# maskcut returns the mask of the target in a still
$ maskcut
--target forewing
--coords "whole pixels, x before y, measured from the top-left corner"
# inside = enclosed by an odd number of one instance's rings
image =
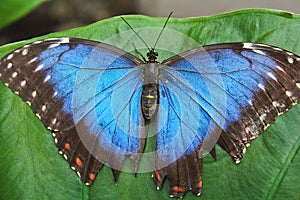
[[[51,130],[60,153],[66,158],[72,169],[76,170],[81,179],[88,184],[92,183],[103,163],[107,162],[114,169],[114,175],[116,179],[123,160],[126,155],[130,155],[137,163],[138,159],[135,155],[142,150],[144,141],[140,138],[144,133],[139,101],[142,83],[141,75],[140,60],[124,51],[106,44],[81,39],[59,38],[54,38],[35,42],[24,46],[5,56],[0,62],[0,74],[2,82],[6,85],[32,107],[33,112],[38,116],[46,127]]]

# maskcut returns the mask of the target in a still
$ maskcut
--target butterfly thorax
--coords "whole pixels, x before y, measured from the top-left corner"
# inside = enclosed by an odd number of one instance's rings
[[[148,60],[146,65],[144,69],[144,81],[141,100],[142,110],[143,115],[146,120],[150,120],[155,113],[157,109],[159,95],[158,97],[158,78],[159,74],[158,69],[158,64],[157,60],[158,54],[153,50],[155,49],[151,49],[147,54]]]

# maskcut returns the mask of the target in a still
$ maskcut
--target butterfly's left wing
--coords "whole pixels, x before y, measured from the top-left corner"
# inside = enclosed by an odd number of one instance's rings
[[[0,63],[0,77],[2,82],[29,104],[34,112],[41,120],[46,127],[51,130],[60,153],[65,157],[69,164],[77,173],[85,183],[91,184],[103,163],[108,163],[113,169],[115,180],[118,176],[118,172],[126,155],[131,156],[134,161],[138,161],[137,153],[141,152],[143,148],[143,137],[145,133],[140,105],[140,100],[142,84],[141,69],[139,65],[143,63],[137,58],[118,48],[98,42],[73,38],[52,38],[31,43],[18,49],[4,57]]]
[[[187,190],[191,190],[195,195],[200,195],[202,184],[201,175],[203,150],[212,151],[216,142],[231,155],[235,162],[239,163],[251,141],[257,137],[281,114],[300,101],[300,58],[289,52],[272,46],[248,43],[232,43],[228,44],[213,45],[195,49],[182,53],[164,61],[160,67],[160,94],[160,106],[158,112],[157,150],[156,168],[153,175],[156,186],[160,189],[164,176],[168,177],[170,188],[170,196],[182,197]]]

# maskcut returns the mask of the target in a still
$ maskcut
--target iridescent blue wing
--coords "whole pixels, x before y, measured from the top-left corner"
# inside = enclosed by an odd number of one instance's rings
[[[140,105],[142,82],[141,69],[138,65],[143,64],[140,60],[124,51],[106,44],[81,39],[57,38],[33,42],[16,50],[2,59],[0,65],[0,75],[2,82],[29,104],[34,112],[41,120],[46,127],[51,130],[60,152],[85,183],[91,184],[104,162],[113,168],[115,180],[118,176],[118,172],[126,155],[131,156],[137,166],[138,158],[137,154],[141,152],[144,144],[143,137],[145,133]]]
[[[153,175],[156,186],[160,189],[164,176],[168,177],[171,196],[182,197],[187,190],[191,190],[195,195],[200,195],[202,184],[201,175],[203,150],[212,151],[215,141],[232,156],[235,163],[239,163],[251,141],[256,138],[281,114],[285,112],[293,105],[299,103],[300,97],[300,58],[290,52],[271,46],[248,43],[231,43],[227,44],[212,45],[187,51],[164,61],[160,67],[160,79],[159,83],[160,107],[158,112],[157,155],[156,168]]]

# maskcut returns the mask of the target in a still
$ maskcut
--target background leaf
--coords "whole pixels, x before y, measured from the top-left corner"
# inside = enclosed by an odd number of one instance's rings
[[[92,187],[84,186],[76,175],[69,167],[66,161],[58,154],[51,135],[43,126],[25,103],[2,84],[0,84],[0,176],[0,199],[156,199],[169,199],[167,180],[161,191],[157,191],[150,177],[151,173],[138,174],[136,178],[131,174],[121,173],[117,186],[115,186],[110,170],[104,166]],[[195,197],[190,192],[186,194],[185,199],[300,199],[300,175],[300,154],[299,150],[300,142],[299,124],[300,120],[300,106],[296,106],[282,116],[257,139],[249,147],[241,164],[235,165],[227,154],[217,147],[217,163],[209,157],[204,158],[203,178],[204,184],[202,197]],[[209,17],[177,19],[171,19],[167,26],[167,30],[174,30],[190,37],[202,45],[229,42],[255,42],[273,45],[289,50],[300,55],[300,16],[289,13],[278,11],[250,9]],[[120,18],[116,17],[92,24],[88,26],[43,36],[42,38],[57,37],[61,36],[76,37],[100,41],[104,41],[113,35],[127,31],[128,27]],[[126,16],[126,20],[136,29],[150,27],[161,27],[166,19],[141,16]],[[112,44],[121,47],[132,52],[132,42],[140,42],[135,38],[120,38],[114,39]],[[29,40],[4,46],[0,48],[0,58],[12,50],[24,44],[41,38]],[[160,45],[177,44],[174,40],[168,41],[168,36],[159,40]],[[151,46],[153,39],[153,34],[143,35],[143,39]],[[170,55],[163,51],[160,55],[160,61]],[[179,50],[187,50],[193,47],[184,44]],[[129,45],[120,44],[125,41]]]
[[[43,2],[45,1],[43,0],[25,0],[27,1],[21,0],[1,0],[0,3],[0,29],[1,29],[6,26],[20,18],[29,12],[33,9],[38,5]]]

